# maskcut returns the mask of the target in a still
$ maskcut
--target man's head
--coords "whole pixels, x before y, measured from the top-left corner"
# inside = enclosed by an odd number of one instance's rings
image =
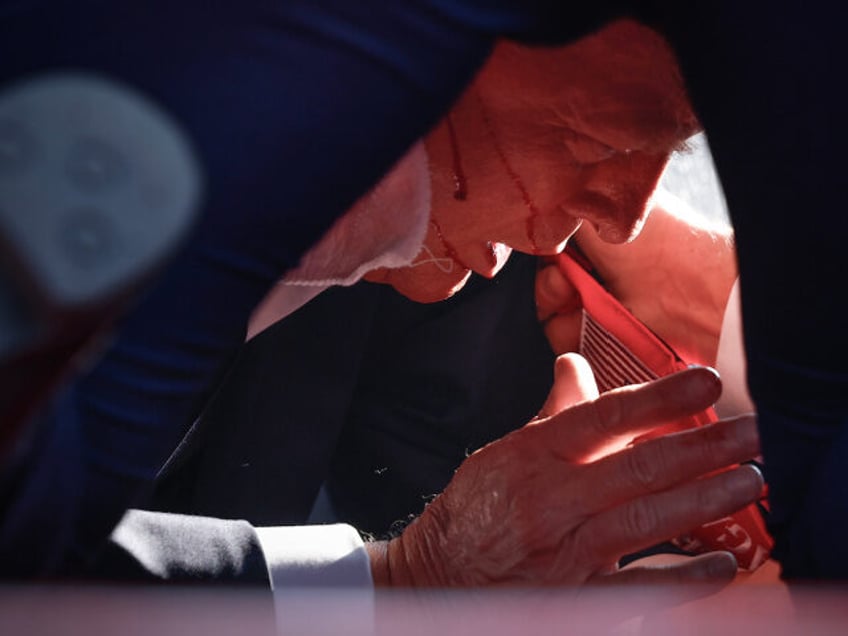
[[[673,53],[659,34],[632,21],[620,21],[569,46],[555,49],[523,47],[505,42],[498,45],[488,63],[448,115],[426,139],[431,174],[432,210],[425,246],[411,266],[369,273],[367,279],[390,283],[407,296],[425,302],[440,300],[461,288],[471,271],[491,277],[501,268],[511,249],[540,254],[558,253],[583,220],[590,222],[605,241],[623,243],[638,233],[648,208],[648,203],[672,151],[698,129]]]

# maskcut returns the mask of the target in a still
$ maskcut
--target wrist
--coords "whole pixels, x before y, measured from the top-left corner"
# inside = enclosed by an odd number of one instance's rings
[[[437,555],[433,541],[429,539],[425,528],[417,520],[400,535],[387,541],[373,541],[364,543],[370,559],[372,576],[375,587],[448,587],[450,582],[444,568],[445,561]]]
[[[373,583],[375,587],[393,587],[388,558],[388,547],[389,541],[366,541],[364,545],[369,558]]]
[[[372,578],[375,587],[415,587],[427,585],[416,580],[415,571],[411,566],[400,537],[391,540],[367,542],[365,547],[370,559]]]

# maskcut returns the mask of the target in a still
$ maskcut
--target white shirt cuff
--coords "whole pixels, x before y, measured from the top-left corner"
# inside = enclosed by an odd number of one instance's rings
[[[358,532],[351,526],[344,524],[267,527],[255,528],[267,563],[274,597],[275,612],[279,635],[310,633],[373,633],[374,617],[374,591],[369,558]],[[331,611],[327,610],[328,593],[332,596]],[[335,593],[331,589],[317,594],[318,588],[335,588]]]
[[[361,587],[373,588],[369,558],[358,532],[351,526],[344,524],[264,527],[255,528],[268,565],[272,588],[276,590],[288,587]]]

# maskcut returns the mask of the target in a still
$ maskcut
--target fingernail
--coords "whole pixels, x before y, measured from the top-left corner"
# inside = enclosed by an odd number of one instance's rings
[[[759,497],[762,491],[764,483],[763,478],[760,472],[756,467],[749,465],[745,465],[733,471],[730,489],[735,497],[753,500]]]
[[[717,552],[709,562],[707,569],[710,577],[717,579],[724,579],[734,577],[738,569],[738,565],[735,556],[729,552]]]
[[[716,378],[720,378],[719,372],[713,367],[695,363],[687,363],[687,369],[703,369],[713,374]]]
[[[698,400],[704,399],[715,400],[720,395],[721,387],[720,379],[718,374],[713,368],[696,365],[690,365],[689,369],[701,369],[710,373],[699,373],[694,375],[686,385],[685,389],[687,398]]]

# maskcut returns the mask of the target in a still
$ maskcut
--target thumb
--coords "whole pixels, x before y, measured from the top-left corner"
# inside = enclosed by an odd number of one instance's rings
[[[581,299],[579,294],[555,263],[543,267],[537,272],[535,284],[535,297],[537,308],[537,317],[543,324],[544,332],[554,353],[559,354],[578,350],[583,319]]]
[[[580,308],[580,299],[579,295],[556,263],[546,263],[537,271],[534,290],[537,309],[537,318],[543,322],[549,320],[554,314],[563,313],[570,313]]]
[[[576,353],[567,353],[560,356],[556,359],[554,373],[554,382],[550,392],[536,419],[551,416],[577,403],[597,398],[599,394],[593,373],[586,359]]]

